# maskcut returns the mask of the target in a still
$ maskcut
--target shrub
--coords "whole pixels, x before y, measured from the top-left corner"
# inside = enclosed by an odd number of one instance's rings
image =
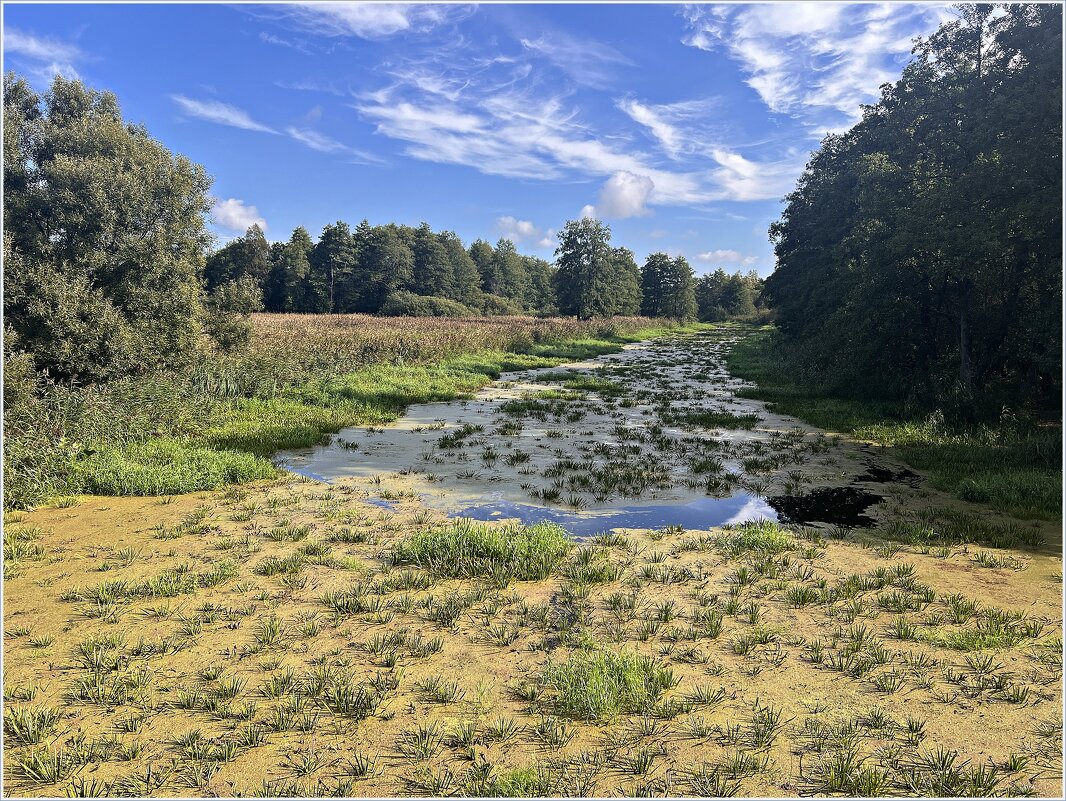
[[[380,310],[380,314],[387,316],[440,317],[459,317],[475,315],[474,311],[461,303],[450,299],[432,296],[423,296],[407,291],[399,290],[393,292],[388,295]]]

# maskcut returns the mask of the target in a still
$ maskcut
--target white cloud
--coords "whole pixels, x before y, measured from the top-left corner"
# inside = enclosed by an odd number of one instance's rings
[[[579,84],[596,87],[604,86],[613,82],[619,67],[633,65],[632,60],[614,48],[586,37],[577,38],[559,31],[553,31],[535,39],[521,38],[521,44],[526,50],[536,54],[563,71]]]
[[[861,118],[860,105],[877,101],[881,84],[895,79],[910,53],[913,37],[930,33],[944,17],[946,7],[929,4],[855,5],[831,2],[796,2],[736,6],[688,6],[683,12],[689,29],[682,41],[703,50],[725,49],[747,75],[747,81],[771,111],[793,116],[808,124],[812,134],[845,129]]]
[[[580,216],[583,218],[593,218],[593,219],[597,217],[597,211],[594,205],[586,205],[581,208]]]
[[[544,233],[543,237],[537,241],[536,246],[541,249],[555,248],[558,243],[557,236],[557,232],[552,228],[548,228]]]
[[[624,171],[620,171],[611,176],[601,189],[596,209],[603,217],[619,219],[649,214],[646,207],[649,197],[654,189],[654,182],[646,176]]]
[[[266,230],[268,225],[254,205],[246,205],[241,199],[232,198],[228,199],[216,199],[210,215],[215,223],[224,228],[242,233],[254,224],[258,224],[261,229]]]
[[[270,133],[277,133],[273,129],[256,121],[245,111],[237,107],[215,100],[196,100],[180,95],[172,95],[172,100],[177,103],[184,113],[190,116],[223,125],[249,130]]]
[[[795,185],[796,176],[803,170],[803,160],[793,159],[771,163],[754,162],[737,153],[720,148],[712,150],[712,157],[719,166],[714,172],[715,179],[728,198],[739,201],[771,199],[779,199],[789,192]]]
[[[512,216],[502,216],[496,220],[496,229],[501,236],[516,243],[539,236],[541,231],[530,220],[520,220]]]
[[[617,107],[639,124],[647,128],[666,154],[673,159],[679,159],[684,153],[705,150],[712,134],[693,127],[693,119],[703,122],[715,101],[708,99],[656,105],[644,103],[631,98],[625,98],[617,101]]]
[[[758,257],[749,255],[745,255],[736,250],[730,249],[719,249],[698,254],[694,257],[698,261],[706,263],[723,263],[721,262],[740,264],[747,266],[753,265],[758,261]]]
[[[290,127],[285,129],[285,133],[295,140],[315,151],[330,154],[339,154],[348,156],[350,160],[367,164],[383,163],[383,160],[373,154],[353,148],[313,129]]]
[[[766,144],[745,145],[743,150],[723,144],[729,140],[727,122],[707,112],[719,101],[709,97],[657,105],[630,97],[615,100],[619,112],[602,119],[590,116],[588,108],[573,101],[573,93],[556,80],[544,81],[543,72],[531,67],[547,58],[547,44],[527,38],[521,51],[486,57],[474,43],[456,39],[429,52],[391,61],[381,71],[388,76],[384,83],[354,95],[353,108],[382,136],[403,143],[402,152],[409,157],[441,164],[464,165],[485,174],[540,181],[571,182],[600,181],[602,188],[592,213],[619,218],[638,216],[659,205],[690,205],[725,200],[778,199],[802,170],[805,159],[789,150],[771,160],[754,157],[750,148]],[[651,141],[642,147],[639,136],[645,131],[651,132]],[[625,57],[611,51],[604,57],[617,60]]]
[[[420,4],[397,4],[374,2],[314,2],[286,6],[286,16],[299,26],[313,33],[328,36],[353,36],[364,39],[380,39],[402,33],[421,33],[468,16],[474,11],[473,6]]]
[[[3,32],[3,48],[6,55],[20,57],[25,63],[24,72],[33,84],[48,85],[56,74],[68,79],[76,79],[80,77],[74,63],[86,58],[78,47],[70,43],[46,37],[38,36],[10,26],[5,26]]]
[[[676,127],[664,119],[656,109],[633,100],[624,100],[619,102],[619,107],[635,121],[647,127],[655,138],[659,141],[665,151],[673,158],[677,158],[679,154],[681,145],[681,136]]]

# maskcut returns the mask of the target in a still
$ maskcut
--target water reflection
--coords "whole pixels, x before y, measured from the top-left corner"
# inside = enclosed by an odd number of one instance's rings
[[[524,525],[545,521],[555,523],[574,536],[585,537],[620,528],[651,529],[675,525],[698,530],[756,519],[777,520],[777,514],[763,498],[745,493],[725,498],[703,498],[683,504],[636,505],[614,510],[601,510],[589,512],[571,512],[555,508],[500,500],[470,503],[449,513],[451,517],[464,517],[480,520],[519,519]]]

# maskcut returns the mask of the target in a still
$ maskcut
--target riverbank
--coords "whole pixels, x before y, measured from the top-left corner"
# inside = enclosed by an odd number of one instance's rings
[[[625,344],[672,330],[672,323],[635,317],[590,322],[522,317],[445,319],[381,318],[364,315],[263,315],[252,315],[252,340],[244,351],[230,355],[206,352],[184,372],[152,375],[93,387],[71,388],[48,385],[9,361],[5,384],[5,506],[22,507],[81,493],[112,495],[162,495],[183,493],[277,476],[269,456],[278,450],[316,444],[344,426],[382,423],[396,418],[409,404],[467,396],[506,370],[545,367],[618,350]]]
[[[756,384],[741,394],[770,403],[771,407],[820,428],[883,447],[893,457],[925,473],[934,487],[965,501],[983,505],[1020,519],[1056,521],[1062,518],[1061,425],[1021,425],[1007,416],[996,425],[952,427],[934,410],[910,411],[897,402],[841,397],[802,383],[795,369],[774,350],[772,330],[768,327],[757,330],[731,350],[728,361],[730,372]]]

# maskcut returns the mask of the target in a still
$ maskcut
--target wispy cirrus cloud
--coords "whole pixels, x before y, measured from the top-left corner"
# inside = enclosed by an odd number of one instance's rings
[[[712,159],[693,159],[682,168],[660,164],[654,154],[643,151],[616,135],[600,135],[567,104],[566,97],[518,89],[482,96],[471,86],[454,101],[422,91],[414,83],[400,82],[364,96],[354,105],[363,117],[374,124],[377,133],[406,143],[405,153],[423,160],[468,166],[488,174],[539,180],[603,180],[595,212],[607,216],[625,217],[643,214],[649,204],[689,204],[725,199],[776,199],[782,195],[782,175],[797,176],[803,161],[790,156],[783,161],[762,162],[749,159],[720,146]]]
[[[704,149],[714,137],[708,132],[700,130],[700,126],[717,103],[716,99],[706,99],[663,104],[646,103],[627,96],[617,101],[617,107],[634,121],[646,128],[662,149],[671,159],[679,160],[684,154]]]
[[[691,5],[681,10],[686,26],[683,43],[704,50],[722,50],[740,64],[749,84],[771,111],[795,117],[807,125],[813,135],[848,128],[861,117],[861,104],[877,101],[880,85],[894,79],[909,56],[913,38],[932,31],[948,12],[948,6],[927,4],[851,4],[828,2],[797,2],[730,6]]]
[[[311,149],[322,153],[344,155],[351,161],[368,164],[376,164],[383,163],[383,159],[373,154],[349,146],[315,130],[307,128],[290,127],[285,129],[285,133],[293,139]]]
[[[611,84],[617,79],[619,68],[633,66],[634,62],[615,48],[587,37],[578,38],[559,31],[553,31],[534,38],[521,38],[520,42],[524,48],[560,69],[578,84],[594,87],[603,87]]]
[[[87,59],[86,54],[77,46],[69,42],[38,35],[9,25],[4,27],[3,36],[3,49],[10,62],[13,58],[20,63],[21,71],[25,73],[31,82],[36,85],[48,85],[56,74],[68,79],[76,79],[80,77],[75,64]]]
[[[183,95],[172,95],[171,99],[176,103],[185,115],[222,125],[247,130],[276,134],[276,130],[253,119],[249,113],[239,107],[215,100],[199,100],[190,98]]]
[[[283,19],[308,32],[323,36],[340,37],[352,36],[363,39],[381,39],[403,33],[424,33],[443,25],[457,22],[473,14],[477,7],[470,5],[417,4],[397,4],[373,2],[313,2],[283,6],[280,13]]]

